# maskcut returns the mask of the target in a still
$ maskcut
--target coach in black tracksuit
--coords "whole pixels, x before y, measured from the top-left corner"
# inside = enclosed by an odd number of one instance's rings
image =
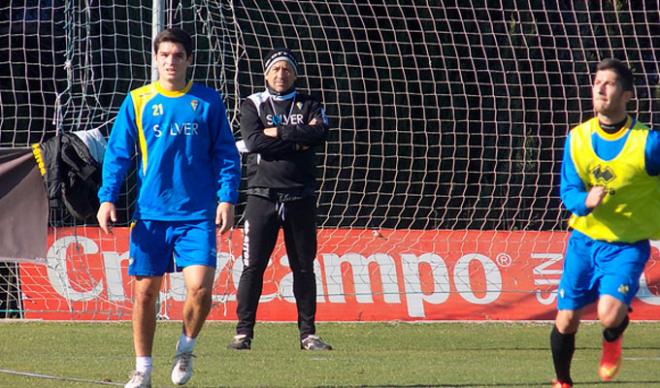
[[[307,350],[331,350],[330,346],[315,335],[316,285],[313,263],[317,252],[315,180],[315,147],[324,144],[328,133],[328,122],[321,104],[311,96],[299,93],[295,89],[298,67],[295,57],[289,49],[275,49],[265,59],[264,72],[267,86],[265,91],[250,95],[241,105],[240,127],[247,157],[248,197],[245,211],[243,258],[244,267],[239,283],[237,295],[237,334],[228,347],[234,349],[250,349],[257,309],[263,286],[263,275],[275,245],[280,227],[284,232],[284,239],[289,263],[293,273],[293,290],[297,306],[301,348]]]

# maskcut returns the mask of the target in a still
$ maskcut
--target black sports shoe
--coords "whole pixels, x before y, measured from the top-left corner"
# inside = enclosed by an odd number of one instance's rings
[[[329,344],[321,340],[319,336],[313,335],[309,335],[301,341],[301,350],[332,350],[332,346]]]
[[[251,338],[244,334],[241,334],[234,336],[232,340],[227,346],[228,349],[241,350],[250,350],[251,348]]]

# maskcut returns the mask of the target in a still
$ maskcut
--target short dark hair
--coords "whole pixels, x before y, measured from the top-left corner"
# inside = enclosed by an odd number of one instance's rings
[[[181,29],[177,28],[168,28],[158,33],[154,40],[153,45],[154,53],[158,53],[160,43],[165,42],[169,42],[181,44],[184,48],[186,52],[187,57],[193,56],[193,45],[191,36],[185,31]]]
[[[634,76],[630,68],[623,62],[616,58],[608,58],[601,61],[597,66],[597,71],[612,70],[617,74],[619,81],[624,90],[629,91],[634,91]]]

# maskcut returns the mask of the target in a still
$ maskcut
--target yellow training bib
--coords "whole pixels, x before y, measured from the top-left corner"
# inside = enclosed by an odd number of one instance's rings
[[[588,190],[595,186],[604,186],[608,192],[599,206],[586,216],[572,215],[568,225],[594,239],[611,242],[634,242],[647,239],[660,239],[660,178],[648,175],[645,166],[645,146],[650,129],[638,122],[623,131],[630,131],[624,145],[618,155],[609,161],[601,160],[594,151],[592,140],[593,134],[606,138],[609,136],[600,127],[596,117],[572,129],[570,143],[571,156],[578,174]],[[627,127],[631,125],[630,118]]]

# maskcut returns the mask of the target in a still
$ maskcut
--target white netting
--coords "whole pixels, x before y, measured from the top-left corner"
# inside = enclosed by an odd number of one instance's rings
[[[660,27],[658,2],[590,1],[402,1],[398,2],[322,1],[251,1],[165,0],[165,26],[181,26],[193,34],[197,49],[192,75],[195,80],[213,86],[224,94],[232,125],[237,136],[239,99],[263,88],[262,57],[271,47],[285,45],[298,53],[302,71],[299,88],[321,99],[334,126],[325,149],[320,151],[319,225],[326,229],[394,229],[398,231],[435,230],[564,231],[564,217],[558,197],[559,162],[567,129],[591,115],[590,78],[597,61],[614,55],[630,63],[636,74],[637,97],[630,109],[638,112],[641,121],[652,125],[658,123],[660,89],[659,70]],[[0,147],[20,147],[52,137],[55,132],[109,127],[126,92],[147,82],[151,77],[151,7],[138,0],[84,3],[68,0],[62,5],[58,2],[15,1],[0,7]],[[133,182],[129,179],[120,205],[127,210],[134,199]],[[72,221],[60,212],[53,212],[53,225],[70,225]],[[360,247],[363,243],[348,236],[332,246]],[[402,238],[400,245],[414,248],[417,237]],[[438,243],[468,251],[468,247],[443,240]],[[121,215],[124,223],[129,219],[128,210]]]

